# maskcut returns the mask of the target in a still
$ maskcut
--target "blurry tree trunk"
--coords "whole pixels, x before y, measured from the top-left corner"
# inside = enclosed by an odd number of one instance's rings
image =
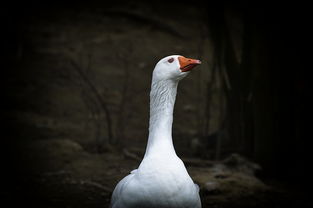
[[[216,73],[217,69],[215,60],[214,59],[212,66],[212,71],[211,71],[209,79],[206,84],[206,95],[205,108],[204,115],[205,113],[203,128],[201,137],[206,138],[209,136],[210,132],[210,126],[211,110],[211,106],[213,90],[212,90],[214,85],[216,81],[215,82],[216,77]]]
[[[255,45],[256,41],[256,36],[253,22],[251,20],[247,12],[244,12],[243,17],[244,31],[243,31],[242,59],[241,66],[240,66],[242,74],[241,92],[242,94],[241,105],[241,109],[242,117],[241,115],[242,129],[242,142],[243,140],[242,152],[247,156],[252,157],[254,152],[254,138],[255,140],[254,131],[254,122],[253,109],[254,89],[254,85],[256,77],[255,73],[256,63],[256,59],[257,53]]]
[[[197,107],[198,111],[197,118],[197,124],[198,128],[197,132],[200,137],[203,138],[207,135],[208,129],[208,125],[210,117],[205,115],[209,114],[208,113],[210,109],[210,102],[208,102],[209,98],[210,95],[211,97],[211,93],[208,93],[211,88],[210,88],[205,92],[207,92],[207,99],[204,105],[204,111],[203,110],[202,112],[203,105],[202,107],[202,102],[198,102],[198,106]],[[207,28],[202,28],[201,33],[200,39],[198,47],[198,53],[197,57],[200,61],[201,60],[203,59],[204,51],[204,43],[208,36],[207,32]],[[203,94],[202,89],[203,91],[203,83],[199,81],[197,83],[197,87],[198,97],[199,101],[202,101]],[[198,80],[201,80],[202,75],[203,77],[201,70],[200,73],[197,73],[198,77]],[[212,75],[210,80],[208,82],[212,83]],[[203,113],[203,111],[204,112],[204,116]]]
[[[219,75],[222,79],[222,83],[221,87],[226,97],[226,109],[219,109],[225,113],[221,113],[222,119],[220,130],[223,134],[217,138],[216,153],[216,159],[220,157],[222,145],[221,144],[222,137],[225,135],[228,145],[232,146],[232,150],[248,156],[253,155],[254,136],[253,113],[253,107],[252,103],[253,93],[252,85],[254,81],[253,75],[254,59],[255,58],[251,48],[255,40],[251,31],[251,23],[248,16],[244,16],[244,30],[242,40],[242,63],[237,59],[231,32],[232,32],[228,26],[225,12],[226,12],[224,5],[219,5],[210,12],[209,21],[210,34],[214,45],[214,59],[213,70],[217,70]]]
[[[292,97],[293,89],[292,75],[294,77],[299,69],[296,66],[291,75],[286,69],[290,68],[289,63],[291,61],[286,59],[291,51],[285,51],[290,41],[283,38],[290,33],[289,21],[287,32],[282,33],[281,28],[283,22],[286,21],[286,16],[277,15],[277,8],[247,8],[233,4],[229,7],[244,16],[240,17],[243,22],[242,52],[241,61],[236,59],[236,52],[233,46],[232,32],[230,27],[226,23],[227,19],[223,16],[227,6],[218,4],[208,8],[210,38],[212,39],[214,50],[214,59],[213,70],[216,70],[223,78],[223,83],[222,88],[226,97],[225,121],[224,126],[220,124],[220,130],[225,132],[225,137],[217,139],[216,159],[223,153],[226,144],[231,147],[231,151],[236,151],[247,156],[252,157],[266,169],[281,173],[290,167],[290,161],[293,161],[293,167],[296,163],[301,168],[300,162],[294,158],[300,158],[301,152],[298,142],[294,139],[293,102],[300,102]],[[287,147],[296,147],[291,152]],[[208,95],[208,102],[211,98]],[[209,112],[205,116],[210,116]],[[208,84],[208,88],[212,87]]]
[[[224,60],[225,42],[224,24],[223,9],[222,5],[219,5],[215,8],[208,8],[208,15],[209,13],[208,22],[208,28],[210,37],[212,41],[213,47],[213,56],[212,71],[209,80],[207,84],[207,96],[205,112],[206,117],[206,121],[204,125],[204,134],[203,132],[205,138],[209,138],[210,118],[211,113],[210,110],[212,98],[212,92],[213,86],[216,85],[217,90],[220,90],[220,97],[222,97],[222,91],[217,84],[217,80],[222,78],[222,73],[223,64]],[[222,124],[223,122],[220,123],[220,128],[217,133],[215,151],[215,159],[219,159],[221,152],[221,142],[224,129]],[[221,116],[225,114],[221,112],[224,110],[220,102],[219,115]],[[219,121],[223,121],[225,119],[220,117]]]
[[[279,66],[275,66],[280,55],[273,51],[276,47],[277,42],[272,35],[273,29],[268,25],[264,19],[260,19],[258,11],[252,11],[248,11],[247,19],[252,20],[248,25],[251,27],[249,31],[250,43],[250,58],[246,58],[250,61],[250,67],[253,68],[254,73],[253,86],[253,97],[252,101],[254,138],[254,153],[253,155],[256,161],[260,163],[266,169],[277,168],[279,164],[277,164],[278,158],[283,156],[282,151],[284,144],[279,142],[281,137],[278,133],[278,129],[279,125],[278,121],[282,121],[278,112],[279,112],[278,100],[280,96],[278,93],[282,93],[285,89],[279,92],[277,87],[279,83],[285,83],[279,79],[283,79],[284,75],[278,73]],[[285,129],[281,129],[281,132],[287,132],[291,129],[286,126]]]

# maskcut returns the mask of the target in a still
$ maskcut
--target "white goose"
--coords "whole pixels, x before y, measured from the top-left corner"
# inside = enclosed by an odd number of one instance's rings
[[[138,168],[134,170],[117,184],[112,195],[110,208],[201,208],[201,203],[199,193],[199,187],[193,182],[180,158],[176,154],[172,140],[172,133],[173,111],[177,90],[178,82],[188,74],[190,70],[201,63],[199,60],[191,59],[176,55],[172,55],[162,59],[157,63],[153,72],[152,82],[150,96],[150,114],[148,143],[144,157]]]

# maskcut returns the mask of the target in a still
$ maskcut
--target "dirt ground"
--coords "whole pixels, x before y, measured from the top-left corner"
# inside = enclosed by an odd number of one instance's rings
[[[87,152],[77,143],[70,140],[62,140],[39,140],[23,145],[23,154],[20,155],[22,159],[19,172],[15,176],[14,181],[8,181],[10,184],[8,189],[2,189],[2,194],[12,204],[46,208],[76,207],[93,208],[108,207],[111,194],[117,182],[131,171],[139,165],[139,161],[128,155],[133,153],[124,154],[118,151],[100,154],[92,154]],[[251,207],[255,208],[264,207],[283,207],[293,205],[290,207],[308,207],[312,205],[308,194],[300,190],[291,190],[273,183],[267,184],[253,175],[260,167],[253,163],[234,153],[233,155],[220,162],[216,163],[211,161],[200,161],[197,159],[186,159],[185,163],[190,174],[196,183],[200,185],[200,191],[203,208],[216,207]]]

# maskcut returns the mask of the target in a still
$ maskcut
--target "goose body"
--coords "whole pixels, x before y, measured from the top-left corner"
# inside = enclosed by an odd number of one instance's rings
[[[173,112],[178,83],[181,79],[185,77],[193,67],[201,63],[199,60],[190,59],[177,55],[162,58],[155,67],[153,74],[150,95],[150,114],[148,143],[144,157],[138,168],[134,170],[120,181],[114,189],[111,200],[110,208],[201,208],[201,203],[199,195],[199,187],[193,182],[180,158],[176,154],[172,140],[172,132]]]

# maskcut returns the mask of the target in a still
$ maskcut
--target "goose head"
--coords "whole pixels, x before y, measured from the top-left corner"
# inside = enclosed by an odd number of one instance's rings
[[[201,60],[192,59],[183,57],[185,56],[177,55],[172,55],[166,57],[162,59],[157,63],[153,72],[153,75],[154,79],[161,80],[180,80],[184,78],[194,67],[201,64]]]

